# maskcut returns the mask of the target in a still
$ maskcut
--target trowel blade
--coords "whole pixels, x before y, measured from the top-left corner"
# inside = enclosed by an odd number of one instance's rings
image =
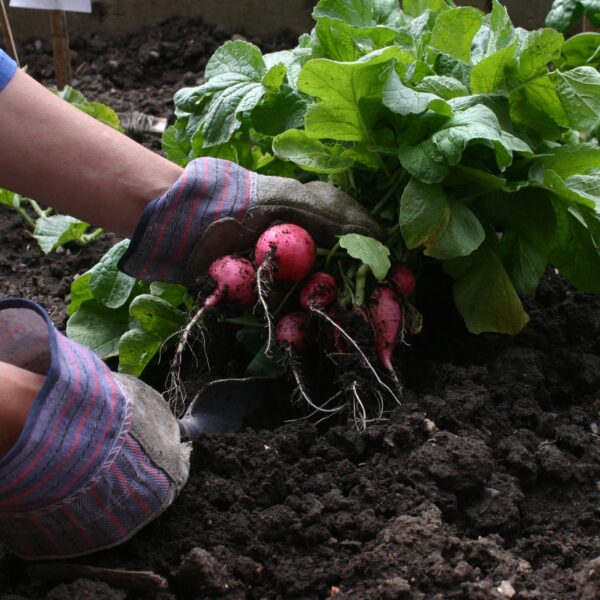
[[[182,438],[190,440],[197,440],[202,434],[212,432],[235,432],[241,430],[250,417],[268,406],[269,402],[273,402],[273,395],[276,380],[271,378],[251,377],[235,379],[221,379],[212,381],[204,385],[184,416],[179,422]]]

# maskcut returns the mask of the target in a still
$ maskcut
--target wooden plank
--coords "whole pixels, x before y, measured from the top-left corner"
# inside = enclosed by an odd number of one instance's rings
[[[3,0],[0,0],[0,26],[8,53],[19,65],[18,56],[7,12]]]
[[[67,85],[71,85],[72,81],[72,76],[70,56],[69,39],[66,17],[66,12],[57,10],[50,10],[49,13],[55,71],[56,84],[58,89],[62,89]]]
[[[151,571],[131,571],[123,569],[104,568],[72,563],[55,562],[30,565],[28,571],[31,577],[58,582],[71,581],[82,578],[100,581],[117,588],[155,593],[168,588],[168,583],[165,578]]]

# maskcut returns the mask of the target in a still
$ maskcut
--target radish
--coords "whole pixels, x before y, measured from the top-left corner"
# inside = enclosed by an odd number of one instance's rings
[[[310,310],[314,308],[324,309],[331,305],[337,298],[338,288],[335,279],[330,274],[323,272],[316,272],[309,276],[300,291],[299,296],[299,303],[302,308],[306,310]]]
[[[230,256],[228,255],[215,260],[209,267],[208,274],[216,283],[216,289],[204,302],[204,308],[212,308],[224,300],[234,303],[243,308],[247,308],[253,305],[257,299],[257,293],[255,287],[256,270],[250,261],[244,258]]]
[[[303,351],[310,345],[311,339],[311,325],[309,315],[303,312],[296,312],[285,315],[281,318],[277,324],[275,331],[276,340],[279,347],[283,350]]]
[[[316,258],[316,248],[314,240],[304,228],[293,224],[279,224],[269,228],[262,233],[255,246],[255,261],[258,266],[257,281],[258,297],[263,310],[268,330],[268,336],[265,354],[270,357],[273,339],[273,324],[267,301],[267,287],[269,278],[279,281],[298,282],[306,277],[314,265]]]
[[[344,408],[339,406],[332,409],[326,407],[329,401],[322,406],[318,406],[311,400],[301,369],[301,354],[308,349],[314,340],[312,323],[308,314],[304,312],[295,312],[283,316],[279,321],[275,329],[276,341],[283,354],[286,365],[293,375],[296,386],[294,393],[300,398],[317,413],[324,413],[331,416]]]
[[[336,312],[331,306],[336,300],[338,293],[338,287],[336,281],[330,274],[323,272],[316,272],[309,277],[303,285],[299,294],[299,304],[303,309],[314,313],[320,317],[331,325],[328,335],[336,351],[341,354],[345,352],[344,351],[340,336],[343,335],[345,339],[351,340],[352,345],[356,348],[359,348],[357,342],[351,339],[348,333],[335,321]],[[356,307],[357,314],[362,315],[367,323],[369,319],[361,308]]]
[[[331,412],[316,405],[311,399],[308,393],[301,370],[299,354],[308,348],[311,344],[313,340],[312,331],[312,325],[309,315],[304,312],[295,312],[283,316],[279,321],[275,329],[275,334],[277,343],[282,352],[285,359],[285,363],[292,373],[296,384],[295,393],[316,411],[321,412]]]
[[[343,343],[342,338],[347,341],[350,336],[346,331],[342,332],[342,326],[341,324],[342,318],[351,331],[361,327],[359,320],[370,327],[370,323],[369,318],[365,310],[362,307],[354,306],[351,311],[340,311],[330,307],[325,313],[325,320],[330,319],[329,323],[333,322],[336,323],[327,330],[327,336],[336,354],[346,354],[349,348]],[[316,312],[319,316],[323,316],[321,312],[313,308],[313,312]],[[356,341],[351,345],[355,348],[359,345]]]
[[[345,348],[341,340],[341,334],[340,330],[336,327],[331,327],[327,329],[327,337],[332,347],[334,352],[338,354],[345,354]],[[328,318],[335,323],[337,323],[338,317],[338,313],[334,308],[329,308],[325,313]]]
[[[316,272],[308,277],[301,289],[299,295],[299,304],[305,310],[313,312],[326,319],[332,319],[336,312],[330,307],[334,303],[337,298],[338,292],[338,287],[334,277],[327,273],[323,272]],[[332,342],[334,347],[338,353],[343,353],[343,348],[340,339],[340,334],[338,329],[332,328],[328,330],[328,336]]]
[[[402,307],[392,289],[386,286],[380,285],[375,288],[371,296],[369,308],[369,315],[373,326],[375,337],[375,346],[378,357],[383,366],[389,371],[400,388],[399,382],[391,361],[392,356],[403,327],[403,314]]]
[[[307,349],[312,339],[311,322],[306,312],[297,312],[284,316],[278,323],[276,329],[276,340],[285,358],[286,365],[294,377],[296,386],[294,393],[314,410],[307,418],[320,414],[325,414],[318,422],[326,419],[344,410],[345,402],[335,402],[340,397],[349,392],[354,411],[356,428],[366,427],[367,417],[367,412],[358,392],[358,382],[354,380],[348,388],[340,390],[321,405],[317,405],[310,397],[301,370],[298,354]],[[316,307],[320,304],[332,303],[336,294],[332,296],[328,285],[325,299],[317,294],[317,300],[313,294],[308,292],[322,286],[314,286],[314,280],[312,285],[308,285],[304,298],[299,302],[303,305],[308,307],[319,315],[325,315],[333,324],[333,320],[330,316],[335,314],[332,308],[327,309],[327,313]],[[336,328],[331,328],[330,333],[335,345],[339,346],[340,352],[344,352],[340,340],[340,330]],[[357,414],[361,414],[361,418],[357,418]],[[311,296],[313,301],[308,300]]]
[[[401,264],[397,264],[391,267],[388,277],[390,282],[390,285],[394,292],[399,296],[406,297],[410,296],[414,293],[416,285],[416,280],[414,274],[411,269]]]
[[[257,294],[255,287],[256,277],[256,270],[250,261],[244,258],[228,255],[214,260],[208,270],[208,274],[214,281],[216,285],[215,289],[205,300],[183,329],[170,365],[169,382],[169,397],[176,413],[178,404],[184,404],[185,398],[185,392],[180,379],[180,370],[183,353],[187,346],[190,335],[203,316],[205,311],[218,305],[223,302],[228,302],[236,305],[241,308],[248,308],[256,302]],[[202,328],[200,331],[203,337]]]
[[[315,262],[316,256],[316,248],[314,240],[304,228],[293,224],[280,224],[271,227],[263,232],[256,244],[255,251],[256,264],[262,266],[266,260],[272,263],[272,276],[274,280],[298,282],[305,278],[311,270]]]
[[[340,354],[345,353],[344,348],[341,342],[342,338],[347,341],[356,352],[360,358],[363,364],[372,374],[380,386],[399,404],[399,398],[390,387],[384,382],[371,362],[359,344],[336,319],[336,314],[331,308],[326,311],[319,308],[314,304],[310,308],[311,312],[317,315],[331,326],[332,330],[329,336],[334,346],[335,351]],[[355,306],[351,312],[365,322],[369,324],[369,317],[366,311],[361,307]],[[352,393],[357,397],[355,388]]]

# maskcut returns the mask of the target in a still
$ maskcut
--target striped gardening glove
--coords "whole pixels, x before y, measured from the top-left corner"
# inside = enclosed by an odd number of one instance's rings
[[[36,397],[18,441],[0,460],[0,542],[16,554],[27,559],[39,559],[78,556],[122,543],[169,506],[188,478],[189,448],[180,443],[178,424],[159,394],[136,379],[112,373],[90,350],[66,338],[55,329],[41,307],[27,300],[9,299],[0,302],[0,360],[45,375],[45,382]]]
[[[291,222],[302,226],[308,230],[320,245],[330,246],[335,243],[337,235],[353,232],[381,238],[381,229],[354,199],[332,185],[322,182],[301,183],[293,179],[256,174],[228,161],[205,157],[190,162],[180,178],[170,190],[147,206],[138,225],[128,250],[121,260],[120,269],[139,279],[192,284],[198,275],[204,273],[211,262],[221,256],[250,249],[262,232],[275,222]]]

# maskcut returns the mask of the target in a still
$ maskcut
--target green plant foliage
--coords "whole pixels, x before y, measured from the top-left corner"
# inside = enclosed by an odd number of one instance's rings
[[[370,269],[374,276],[378,281],[382,281],[387,274],[391,265],[389,257],[390,253],[389,249],[380,242],[370,237],[364,236],[357,234],[347,234],[340,237],[340,246],[346,250],[351,257],[359,260]]]
[[[91,269],[76,279],[71,286],[71,301],[68,307],[67,335],[91,348],[103,359],[119,356],[119,371],[138,376],[168,339],[180,330],[186,319],[187,312],[193,303],[183,286],[163,283],[144,284],[118,270],[118,262],[129,244],[127,239],[117,244]]]
[[[571,29],[579,19],[585,16],[594,26],[600,26],[600,0],[554,0],[546,19],[547,25],[565,33]]]
[[[320,0],[313,11],[315,27],[291,50],[263,55],[257,47],[245,41],[228,42],[218,49],[207,65],[204,84],[175,93],[177,120],[164,134],[163,149],[169,158],[181,165],[205,155],[230,159],[260,173],[331,182],[355,197],[379,221],[385,233],[380,241],[353,234],[342,236],[334,249],[321,249],[325,268],[337,274],[343,283],[342,299],[361,304],[370,285],[385,279],[390,264],[399,260],[415,262],[424,257],[439,260],[454,282],[454,300],[470,331],[518,334],[529,320],[519,295],[533,292],[548,265],[556,268],[578,289],[600,293],[600,148],[589,133],[600,128],[600,34],[584,34],[568,39],[551,27],[530,32],[514,27],[503,5],[494,0],[490,14],[441,0]],[[172,301],[150,290],[171,305],[169,310],[162,302],[147,320],[128,315],[136,323],[115,342],[114,327],[99,337],[98,345],[121,353],[122,364],[135,373],[145,362],[140,347],[152,355],[158,346],[159,316],[168,311],[163,337],[177,325],[182,296]],[[81,310],[107,309],[92,290],[89,272],[73,284],[73,320]],[[562,29],[584,10],[594,17],[597,2],[555,2],[549,21]],[[239,341],[258,353],[265,339],[242,328]],[[127,304],[135,294],[148,294],[148,288],[138,283],[132,287]],[[249,371],[263,373],[273,367],[256,361]],[[102,298],[115,298],[110,289]],[[111,286],[117,280],[107,274]]]
[[[527,32],[513,27],[505,8],[495,0],[490,14],[442,0],[402,2],[363,0],[321,0],[314,9],[315,28],[293,50],[262,56],[257,48],[245,42],[227,43],[210,60],[203,86],[178,92],[175,97],[179,118],[165,135],[165,152],[180,164],[214,150],[214,144],[225,144],[233,158],[248,168],[300,178],[318,177],[340,186],[377,213],[390,235],[387,243],[392,260],[411,250],[446,262],[470,258],[469,270],[448,269],[456,275],[456,303],[471,330],[515,333],[527,322],[517,293],[533,291],[548,264],[552,264],[581,289],[598,292],[598,278],[584,273],[600,267],[597,238],[597,188],[595,175],[600,149],[582,138],[600,125],[600,77],[594,67],[600,63],[600,35],[587,33],[566,41],[554,28]],[[596,2],[556,2],[549,23],[581,13],[594,14]],[[477,292],[483,289],[501,291],[493,301]],[[516,219],[498,204],[514,207]],[[572,165],[567,176],[562,159]],[[204,141],[196,145],[199,130]]]
[[[64,100],[103,123],[120,131],[122,131],[119,118],[117,114],[113,109],[102,103],[88,101],[83,94],[70,86],[66,86],[61,90],[51,87],[51,91]]]

